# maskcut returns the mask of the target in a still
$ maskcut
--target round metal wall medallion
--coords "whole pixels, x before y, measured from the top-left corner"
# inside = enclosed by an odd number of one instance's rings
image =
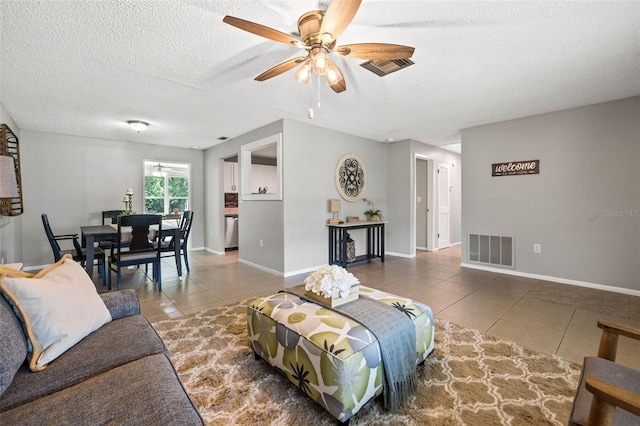
[[[365,167],[361,159],[355,154],[350,153],[344,155],[338,160],[335,171],[335,182],[336,188],[341,197],[346,200],[352,202],[361,199],[365,192],[367,181],[367,176]]]

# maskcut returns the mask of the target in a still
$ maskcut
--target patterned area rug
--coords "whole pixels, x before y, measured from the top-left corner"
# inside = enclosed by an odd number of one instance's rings
[[[566,425],[580,370],[578,365],[558,357],[533,352],[514,343],[500,340],[446,321],[436,320],[435,350],[419,369],[419,386],[415,396],[395,413],[386,412],[379,398],[369,403],[351,418],[351,425],[380,425],[384,424],[425,425]],[[298,424],[335,425],[336,420],[263,360],[255,360],[247,343],[246,302],[213,309],[184,318],[157,322],[154,326],[169,348],[172,360],[188,392],[210,425],[253,425],[260,424],[283,425]]]

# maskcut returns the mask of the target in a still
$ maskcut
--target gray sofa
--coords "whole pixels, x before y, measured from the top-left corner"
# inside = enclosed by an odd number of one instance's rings
[[[31,372],[26,362],[27,341],[20,323],[7,301],[0,294],[0,404],[0,425],[30,425],[34,424],[77,425],[117,424],[138,425],[204,425],[203,420],[184,389],[170,360],[165,345],[146,318],[140,314],[140,306],[135,290],[126,290],[101,295],[113,319],[78,343],[40,372]]]

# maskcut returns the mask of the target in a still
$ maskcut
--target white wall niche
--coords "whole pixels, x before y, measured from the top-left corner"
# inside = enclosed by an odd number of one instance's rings
[[[278,133],[267,137],[241,146],[240,149],[240,177],[241,199],[244,201],[255,201],[282,200],[282,133]],[[252,174],[253,158],[267,151],[271,152],[275,152],[275,179],[270,179],[271,185],[275,183],[275,188],[269,188],[268,193],[255,193],[251,180],[255,178],[255,172]]]

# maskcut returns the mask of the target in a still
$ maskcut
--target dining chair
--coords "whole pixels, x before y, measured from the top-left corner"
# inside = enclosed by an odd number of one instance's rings
[[[75,262],[79,262],[84,266],[86,262],[86,249],[82,248],[78,240],[78,234],[66,234],[54,235],[46,214],[41,215],[43,225],[54,256],[54,262],[58,261],[66,254],[70,254]],[[94,259],[97,259],[99,273],[103,285],[106,285],[105,252],[99,248],[95,248],[94,253]],[[65,241],[66,240],[71,240],[74,247],[73,249],[61,249],[58,241]]]
[[[111,272],[114,268],[117,273],[117,290],[121,290],[121,268],[136,265],[147,265],[151,263],[153,267],[153,271],[152,280],[158,283],[158,290],[162,291],[160,260],[160,245],[152,242],[149,237],[152,226],[156,228],[157,235],[161,235],[162,229],[162,216],[154,214],[137,214],[135,215],[126,215],[117,217],[117,237],[111,248],[110,264],[108,282],[108,287],[111,291]]]
[[[188,257],[187,243],[190,232],[193,219],[193,211],[185,211],[183,214],[179,228],[180,228],[180,234],[179,249],[182,254],[183,255],[187,272],[190,272]],[[170,237],[169,241],[161,241],[161,252],[163,253],[162,257],[168,257],[175,256],[175,244],[174,237]],[[176,257],[176,267],[180,261],[180,257]]]
[[[122,212],[122,210],[109,210],[105,211],[102,211],[102,219],[103,225],[116,224],[117,222],[117,216],[119,216]]]
[[[632,326],[603,320],[599,320],[596,325],[603,330],[597,356],[584,358],[582,370],[568,424],[574,426],[640,425],[640,371],[615,362],[619,335],[640,341],[640,329]]]
[[[117,218],[122,212],[122,210],[108,210],[106,211],[102,211],[102,224],[106,225],[117,224]],[[111,248],[112,242],[110,241],[100,241],[97,246],[104,250],[108,250]]]

